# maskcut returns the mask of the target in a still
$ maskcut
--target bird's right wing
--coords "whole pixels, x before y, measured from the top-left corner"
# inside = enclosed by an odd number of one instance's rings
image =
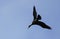
[[[37,13],[34,5],[33,10],[33,14],[34,20],[37,19]]]
[[[44,22],[39,21],[36,23],[42,27],[43,28],[50,29],[52,28],[44,23]]]

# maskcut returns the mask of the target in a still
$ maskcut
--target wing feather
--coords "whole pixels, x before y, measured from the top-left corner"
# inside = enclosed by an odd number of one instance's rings
[[[51,29],[51,27],[47,25],[43,22],[39,21],[38,20],[36,24],[42,27],[42,28]]]
[[[34,5],[33,10],[33,14],[34,20],[37,19],[37,13]]]

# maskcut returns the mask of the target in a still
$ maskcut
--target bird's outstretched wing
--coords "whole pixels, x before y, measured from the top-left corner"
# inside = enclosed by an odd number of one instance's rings
[[[42,28],[51,29],[51,27],[40,21],[36,21],[38,22],[36,24],[42,27]]]
[[[33,8],[33,14],[34,20],[37,19],[37,13],[34,5]]]
[[[40,17],[39,13],[37,19],[40,20],[41,20],[41,15]]]

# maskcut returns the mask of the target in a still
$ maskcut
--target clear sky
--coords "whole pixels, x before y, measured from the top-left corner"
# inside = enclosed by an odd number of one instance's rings
[[[60,0],[0,0],[0,39],[60,39]],[[51,27],[52,27],[52,30],[44,29],[36,25],[34,25],[29,29],[27,29],[29,25],[30,25],[33,20],[33,14],[32,16],[33,12],[33,6],[35,5],[37,12],[37,13],[41,15],[42,18],[41,22],[42,21],[47,24]]]

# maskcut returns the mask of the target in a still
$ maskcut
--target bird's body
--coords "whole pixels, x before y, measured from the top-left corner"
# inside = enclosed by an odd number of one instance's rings
[[[42,27],[43,28],[51,29],[51,27],[50,27],[43,22],[38,20],[41,20],[41,15],[40,17],[39,13],[37,17],[37,13],[34,5],[33,10],[33,16],[34,18],[32,24],[27,27],[29,28],[33,25],[38,25]]]
[[[31,25],[29,25],[29,29],[32,25],[37,25],[42,27],[43,28],[51,29],[51,27],[50,27],[43,22],[41,21],[33,21]]]

